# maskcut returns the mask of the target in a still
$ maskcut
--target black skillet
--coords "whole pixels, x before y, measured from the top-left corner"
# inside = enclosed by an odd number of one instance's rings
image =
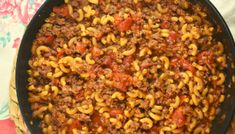
[[[32,116],[32,112],[30,108],[30,105],[28,101],[27,84],[28,84],[27,80],[28,76],[26,72],[29,68],[28,61],[31,56],[31,51],[32,43],[36,36],[36,34],[40,28],[44,24],[44,20],[48,17],[54,6],[57,6],[63,3],[63,0],[46,0],[45,2],[38,11],[33,18],[27,27],[20,46],[17,60],[16,69],[16,83],[17,95],[21,112],[23,116],[25,122],[27,126],[31,133],[43,133],[39,126],[39,120],[33,119]],[[209,14],[209,18],[215,25],[219,25],[222,29],[222,33],[214,36],[222,41],[225,46],[225,51],[228,56],[227,59],[228,63],[228,67],[226,68],[225,72],[227,76],[225,84],[226,97],[224,102],[221,106],[221,110],[214,121],[213,120],[213,125],[211,129],[211,134],[225,134],[229,126],[234,113],[235,105],[235,92],[234,90],[235,84],[232,83],[232,77],[235,73],[234,69],[230,66],[235,62],[235,46],[233,38],[223,18],[217,10],[210,1],[206,0],[190,0],[194,3],[199,2],[207,9]]]

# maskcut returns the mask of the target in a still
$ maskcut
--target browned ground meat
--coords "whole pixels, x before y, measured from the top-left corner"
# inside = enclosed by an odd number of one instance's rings
[[[225,76],[223,71],[226,66],[226,60],[223,50],[223,44],[212,37],[216,32],[211,24],[203,7],[199,5],[193,5],[187,0],[66,0],[69,2],[53,8],[53,11],[39,31],[32,47],[32,57],[29,62],[30,67],[29,74],[29,100],[31,104],[34,117],[41,119],[41,127],[44,133],[66,133],[70,134],[85,133],[100,133],[104,134],[109,133],[115,134],[132,133],[140,134],[150,133],[154,134],[165,133],[209,133],[212,122],[220,105],[224,98],[224,84]]]

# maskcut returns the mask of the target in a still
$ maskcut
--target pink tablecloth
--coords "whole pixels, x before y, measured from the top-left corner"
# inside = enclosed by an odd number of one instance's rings
[[[19,45],[26,26],[28,24],[32,17],[44,1],[45,0],[0,0],[0,134],[15,134],[16,132],[14,123],[9,119],[8,104],[9,95],[8,94],[9,88],[9,84],[11,73],[11,69],[13,65],[13,58],[15,55],[16,49]]]
[[[1,125],[0,132],[2,134],[16,134],[14,122],[13,121],[9,119],[4,119],[6,120],[0,120],[0,127]]]

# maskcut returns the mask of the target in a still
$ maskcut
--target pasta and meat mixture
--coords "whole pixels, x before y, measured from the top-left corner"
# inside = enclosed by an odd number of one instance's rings
[[[39,31],[32,47],[32,56],[29,62],[30,68],[28,72],[29,76],[28,81],[29,100],[33,113],[33,117],[41,119],[40,127],[44,133],[75,134],[109,134],[122,134],[126,133],[143,134],[168,134],[172,133],[187,134],[202,134],[209,133],[212,122],[219,110],[219,106],[224,100],[224,88],[226,61],[222,43],[214,38],[215,33],[222,31],[219,27],[212,25],[204,8],[198,4],[193,4],[186,0],[65,0],[63,5],[55,7]]]

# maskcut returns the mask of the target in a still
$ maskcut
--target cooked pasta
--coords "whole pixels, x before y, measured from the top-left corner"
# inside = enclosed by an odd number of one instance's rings
[[[32,47],[32,56],[29,61],[28,80],[28,93],[33,113],[33,117],[41,120],[40,125],[43,133],[80,134],[100,133],[105,134],[123,134],[127,133],[140,134],[190,134],[209,133],[212,122],[216,115],[220,105],[227,98],[224,94],[224,84],[226,77],[223,70],[227,67],[223,43],[213,37],[216,32],[216,27],[206,18],[207,14],[199,3],[194,5],[187,0],[91,0],[65,0],[64,4],[54,8],[52,13],[39,31]]]

